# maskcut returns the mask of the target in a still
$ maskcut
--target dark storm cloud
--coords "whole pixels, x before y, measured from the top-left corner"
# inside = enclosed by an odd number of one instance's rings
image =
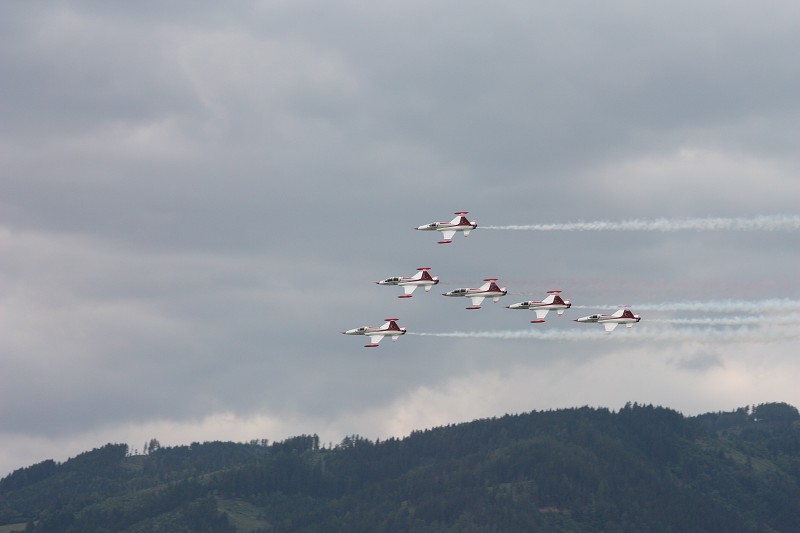
[[[678,4],[641,5],[584,3],[558,7],[539,4],[491,6],[471,5],[467,16],[461,4],[437,3],[420,14],[418,7],[373,10],[369,23],[336,10],[335,23],[317,28],[313,38],[339,48],[366,72],[375,97],[365,104],[384,134],[389,133],[445,148],[453,158],[468,159],[474,172],[503,169],[512,176],[530,165],[553,171],[553,165],[576,164],[665,142],[677,143],[715,124],[731,124],[756,117],[778,117],[797,112],[798,67],[787,53],[795,39],[792,21],[798,17],[794,9],[755,13],[746,5],[726,6],[723,22],[717,2],[691,7]]]

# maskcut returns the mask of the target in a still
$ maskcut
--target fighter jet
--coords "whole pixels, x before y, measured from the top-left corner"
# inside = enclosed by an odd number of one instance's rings
[[[604,327],[606,332],[610,333],[620,324],[624,324],[629,328],[642,319],[639,315],[634,315],[627,307],[622,307],[617,311],[611,315],[603,314],[595,314],[573,320],[580,323],[601,323]]]
[[[432,286],[438,284],[440,278],[431,276],[428,272],[431,267],[420,267],[417,274],[412,277],[391,277],[374,283],[381,285],[395,285],[403,287],[404,291],[404,295],[399,295],[398,298],[411,298],[414,291],[420,286],[424,287],[425,292],[429,292]]]
[[[366,347],[377,347],[382,339],[387,336],[392,336],[392,341],[396,341],[399,336],[406,334],[406,328],[401,328],[396,324],[397,318],[387,318],[385,323],[381,327],[365,326],[341,332],[342,334],[351,335],[365,335],[370,337],[370,344],[363,345]]]
[[[484,284],[479,288],[459,288],[442,294],[445,296],[462,297],[469,297],[473,305],[465,308],[469,310],[478,309],[485,298],[492,298],[495,303],[500,300],[499,298],[506,295],[507,291],[505,287],[501,288],[496,284],[497,278],[486,278]]]
[[[433,222],[429,224],[419,226],[415,228],[416,230],[429,231],[442,231],[444,240],[438,241],[439,244],[444,244],[451,243],[453,235],[458,231],[462,231],[465,237],[469,236],[470,231],[477,228],[477,222],[466,220],[467,211],[455,212],[456,217],[449,222]]]
[[[562,299],[559,294],[561,290],[550,290],[547,297],[542,301],[526,301],[513,304],[505,307],[512,309],[527,309],[536,311],[537,319],[531,321],[531,323],[542,323],[550,310],[555,310],[559,316],[563,315],[564,311],[571,307],[571,303]]]

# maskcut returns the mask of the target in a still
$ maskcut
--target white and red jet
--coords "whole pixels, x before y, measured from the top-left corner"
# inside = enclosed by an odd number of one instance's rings
[[[425,292],[429,292],[432,286],[439,283],[439,278],[429,274],[430,267],[420,267],[415,275],[411,277],[391,277],[374,283],[381,285],[395,285],[403,287],[404,293],[397,298],[410,298],[417,287],[424,287]]]
[[[505,287],[500,287],[496,284],[497,278],[486,278],[484,284],[479,288],[460,288],[444,293],[443,296],[462,297],[469,297],[473,305],[465,308],[469,310],[478,309],[485,298],[491,298],[495,303],[499,301],[499,298],[506,295],[507,291]]]
[[[457,231],[462,231],[465,237],[469,236],[470,231],[477,228],[477,222],[468,220],[465,215],[469,213],[465,211],[455,213],[456,217],[449,222],[436,222],[416,227],[415,230],[430,231],[441,231],[443,234],[443,240],[437,242],[440,244],[452,243],[452,238]]]
[[[527,301],[516,303],[506,307],[510,309],[518,309],[535,310],[538,319],[531,320],[531,323],[542,323],[550,310],[556,311],[559,316],[563,315],[564,311],[572,306],[570,301],[561,299],[560,290],[550,290],[547,297],[541,301]]]
[[[387,318],[385,323],[381,327],[368,326],[364,326],[341,332],[342,334],[351,335],[365,335],[370,337],[370,344],[363,345],[365,347],[377,347],[382,339],[387,336],[392,336],[392,341],[396,341],[398,337],[406,333],[406,328],[401,328],[396,324],[397,318]]]
[[[603,325],[606,332],[611,332],[620,324],[624,324],[629,328],[642,319],[639,315],[634,315],[627,307],[622,307],[617,311],[611,315],[603,314],[597,314],[579,318],[573,321],[581,323],[599,323]]]

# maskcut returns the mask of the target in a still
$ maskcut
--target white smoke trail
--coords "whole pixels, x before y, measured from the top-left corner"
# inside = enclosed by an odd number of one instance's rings
[[[591,330],[569,330],[563,329],[553,330],[479,331],[459,331],[436,333],[408,332],[409,335],[461,338],[471,338],[509,340],[527,339],[549,341],[591,341],[595,342],[603,340],[613,341],[664,342],[688,342],[753,343],[766,343],[800,339],[800,331],[789,331],[773,328],[769,329],[742,327],[734,329],[693,328],[665,329],[655,331],[637,330],[619,327],[612,333],[606,334],[601,327]]]
[[[699,218],[673,219],[661,218],[649,220],[643,219],[632,219],[620,221],[597,221],[545,224],[523,225],[505,225],[481,226],[480,229],[501,230],[536,231],[636,231],[669,232],[694,230],[695,231],[795,231],[800,230],[800,215],[766,215],[762,216],[727,218],[722,217],[710,218]]]
[[[631,309],[635,312],[640,311],[710,312],[731,313],[737,312],[742,313],[793,311],[800,309],[800,300],[786,299],[744,300],[722,300],[646,303],[630,304]],[[609,305],[571,305],[575,309],[609,309]]]
[[[752,316],[715,317],[692,318],[674,318],[658,319],[648,318],[647,323],[665,323],[677,325],[712,326],[735,326],[758,325],[768,325],[772,326],[781,325],[789,325],[800,324],[800,315],[793,314],[788,316],[776,317]]]
[[[558,341],[563,340],[570,340],[574,341],[587,340],[595,340],[603,336],[599,331],[579,330],[570,331],[568,330],[552,330],[540,331],[532,329],[530,330],[518,330],[514,331],[508,330],[502,331],[458,331],[437,333],[419,332],[407,332],[408,335],[463,338],[506,339],[527,339],[550,340]]]

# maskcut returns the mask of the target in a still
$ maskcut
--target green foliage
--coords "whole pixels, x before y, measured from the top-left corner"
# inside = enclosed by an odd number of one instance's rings
[[[19,489],[27,485],[35,483],[44,479],[52,475],[56,472],[57,464],[52,460],[47,460],[40,463],[24,468],[18,469],[0,481],[0,493],[7,492]]]
[[[153,438],[146,446],[147,455],[128,457],[126,445],[110,444],[59,464],[50,460],[16,471],[0,481],[0,523],[26,525],[26,531],[40,532],[275,531],[394,531],[437,532],[560,531],[793,531],[800,521],[800,414],[787,404],[767,404],[687,418],[668,408],[628,403],[617,412],[589,407],[513,415],[415,432],[405,438],[374,442],[353,434],[334,447],[320,448],[318,436],[304,435],[269,444],[265,438],[246,444],[211,442],[164,448]]]

